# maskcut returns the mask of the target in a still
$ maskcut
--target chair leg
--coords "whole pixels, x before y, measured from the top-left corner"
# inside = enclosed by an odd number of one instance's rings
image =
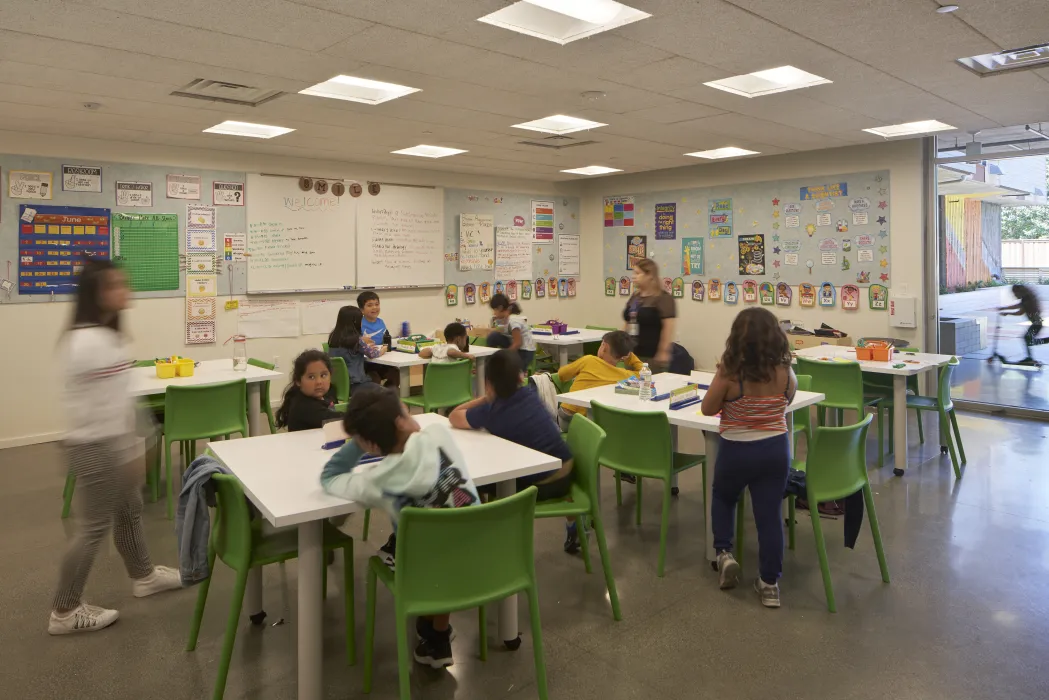
[[[953,429],[957,449],[959,453],[961,463],[966,464],[967,462],[956,416],[956,411],[952,408],[948,413]]]
[[[925,443],[923,423],[923,411],[915,411],[917,422],[918,432],[920,445]]]
[[[248,568],[237,571],[237,578],[231,603],[219,666],[218,674],[213,695],[213,700],[221,700],[224,693],[236,635],[241,613],[248,576]]]
[[[366,596],[366,619],[363,678],[363,693],[370,693],[372,689],[375,624],[376,591],[377,583],[377,576],[369,564],[367,573]]]
[[[617,506],[622,506],[622,497],[621,476],[620,472],[616,470],[615,475],[615,482],[616,500]]]
[[[150,469],[151,478],[149,485],[151,502],[156,503],[159,498],[159,483],[161,468],[161,457],[163,446],[165,442],[163,434],[158,432],[156,438],[156,442],[153,463]]]
[[[322,553],[322,558],[321,567],[322,565],[321,575],[322,589],[321,593],[322,605],[324,600],[325,602],[327,597],[328,580],[327,561],[328,551],[324,550]]]
[[[586,573],[591,575],[592,571],[591,557],[590,559],[588,536],[585,527],[585,516],[577,516],[576,525],[578,534],[580,538],[580,542]]]
[[[795,533],[796,507],[795,503],[796,497],[791,494],[788,498],[788,550],[795,550]]]
[[[888,410],[888,454],[894,454],[895,445],[894,436],[894,407],[890,407]]]
[[[874,506],[871,487],[868,483],[863,486],[863,495],[877,555],[883,582],[890,583],[890,578],[883,547],[879,524]]]
[[[367,541],[368,539],[370,527],[370,508],[365,511],[362,538],[363,541]]]
[[[209,576],[199,584],[198,594],[188,642],[187,641],[186,651],[193,651],[195,649],[204,612],[212,576],[214,575],[215,552],[209,547],[208,558]]]
[[[481,605],[478,609],[478,620],[479,656],[481,661],[487,661],[487,624],[486,605]]]
[[[660,544],[657,575],[661,578],[664,576],[669,518],[671,507],[671,482],[669,477],[663,483],[663,502],[660,532]],[[641,478],[638,477],[638,485],[640,488]]]
[[[817,504],[809,497],[809,510],[823,579],[828,608],[829,612],[836,612],[836,608],[830,573],[826,547],[819,516]]]
[[[174,503],[172,469],[172,460],[170,452],[171,443],[165,436],[165,449],[163,459],[165,466],[165,475],[167,504],[167,516],[170,521],[174,518]],[[179,451],[181,456],[182,450],[182,443],[179,441]]]
[[[826,426],[826,408],[818,405],[816,410],[817,416],[817,422],[820,427]]]
[[[601,558],[606,585],[615,621],[623,620],[616,586],[614,578],[602,520],[595,504],[591,516],[591,523],[595,532],[595,536]]]
[[[643,480],[641,476],[636,476],[636,502],[635,506],[636,514],[636,525],[641,526],[642,508],[642,488]]]
[[[395,620],[397,627],[396,631],[399,686],[399,700],[411,700],[410,685],[410,656],[412,651],[409,645],[407,633],[407,617],[399,607],[395,605],[396,609]]]
[[[538,596],[536,585],[534,581],[528,592],[536,676],[537,693],[540,700],[548,700],[547,678],[542,637]],[[402,700],[410,700],[406,695]],[[666,491],[669,495],[669,486]]]
[[[949,420],[945,411],[941,410],[939,413],[940,417],[940,423],[945,440],[946,440],[950,455],[954,472],[957,479],[961,479],[960,465],[948,421]]]
[[[68,518],[75,487],[76,479],[75,475],[71,471],[67,475],[63,492],[63,506],[61,514],[61,518],[64,519]]]
[[[885,455],[884,448],[884,420],[885,410],[881,406],[877,406],[876,409],[878,428],[878,467],[880,468],[884,467],[884,459]]]
[[[344,599],[346,622],[346,642],[347,664],[351,666],[356,665],[355,618],[354,566],[353,544],[351,540],[343,548]]]

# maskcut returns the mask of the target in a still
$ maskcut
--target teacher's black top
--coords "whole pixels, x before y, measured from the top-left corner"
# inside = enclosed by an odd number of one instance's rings
[[[662,290],[654,296],[643,296],[639,293],[633,294],[628,301],[623,313],[623,318],[628,324],[628,331],[634,338],[637,344],[634,350],[635,354],[641,358],[652,358],[657,354],[663,327],[663,319],[676,317],[676,305],[672,296]]]

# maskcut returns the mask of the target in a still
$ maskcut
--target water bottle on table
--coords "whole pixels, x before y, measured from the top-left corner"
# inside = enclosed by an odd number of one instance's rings
[[[640,372],[640,377],[639,399],[643,401],[650,401],[653,395],[653,388],[652,373],[648,364],[644,363]]]

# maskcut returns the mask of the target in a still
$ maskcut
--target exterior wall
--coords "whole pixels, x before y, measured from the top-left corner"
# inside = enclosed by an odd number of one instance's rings
[[[940,197],[942,212],[941,223],[943,240],[941,247],[943,284],[950,289],[971,283],[991,280],[993,274],[1000,276],[1002,267],[1001,244],[1000,205],[958,195]]]

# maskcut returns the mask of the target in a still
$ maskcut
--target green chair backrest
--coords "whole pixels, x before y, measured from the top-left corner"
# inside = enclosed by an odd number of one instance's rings
[[[564,381],[560,379],[557,373],[551,373],[549,376],[558,394],[566,393],[570,391],[575,379]]]
[[[512,496],[485,504],[458,508],[404,508],[400,513],[396,546],[397,567],[394,585],[395,602],[408,615],[441,613],[476,607],[508,596],[535,584],[533,524],[537,491],[534,486]]]
[[[810,408],[804,408],[792,412],[793,421],[794,425],[804,427],[808,431],[811,427],[811,413]],[[811,391],[812,377],[808,375],[797,375],[797,391]]]
[[[477,336],[473,337],[470,337],[470,344],[473,345],[483,347],[487,347],[487,338],[483,336]]]
[[[426,404],[442,407],[457,405],[473,400],[472,383],[472,362],[466,358],[449,362],[432,362],[426,366],[423,382],[423,393]]]
[[[169,441],[192,440],[236,433],[248,436],[246,392],[246,381],[242,379],[201,386],[185,386],[171,385],[167,387],[165,397],[164,434]]]
[[[864,405],[862,372],[858,361],[825,361],[815,360],[798,356],[797,361],[797,373],[811,376],[811,390],[825,395],[826,399],[818,405],[825,407],[854,410],[862,414]]]
[[[155,366],[155,359],[149,359],[147,360],[138,360],[134,362],[134,367],[138,368],[145,367],[150,367]]]
[[[597,330],[609,332],[617,330],[617,329],[611,327],[607,327],[592,325],[587,325],[585,328],[589,330]]]
[[[270,381],[261,382],[260,392],[261,404],[264,410],[272,406],[270,399]],[[249,365],[272,371],[275,369],[275,365],[255,358],[248,358]]]
[[[230,567],[239,570],[247,567],[251,559],[252,535],[251,521],[249,508],[239,480],[234,475],[216,474],[211,477],[216,491],[216,509],[215,524],[211,533],[211,543],[217,556]]]
[[[347,366],[344,359],[340,357],[331,357],[332,371],[332,376],[331,380],[336,392],[337,403],[344,403],[349,400],[350,390],[350,380]]]
[[[591,341],[593,342],[584,343],[583,348],[584,355],[596,355],[601,345],[601,341]],[[613,328],[591,325],[587,325],[585,329],[592,330],[597,330],[609,332],[616,330]]]
[[[843,427],[816,427],[806,461],[806,485],[810,502],[821,502],[840,499],[853,494],[868,482],[866,459],[866,436],[874,414],[868,414],[859,423]]]
[[[600,464],[614,469],[648,477],[665,478],[670,475],[672,467],[672,442],[670,424],[664,411],[630,411],[604,405],[598,402],[592,402],[590,410],[595,422],[605,431],[606,437],[601,453]]]
[[[938,382],[938,400],[944,411],[948,411],[953,409],[953,402],[951,394],[952,375],[955,369],[959,364],[958,357],[953,357],[946,365],[941,367]]]
[[[329,350],[329,343],[325,342],[322,342],[322,349],[326,354]]]
[[[582,414],[576,414],[572,419],[568,433],[567,442],[573,458],[573,481],[577,484],[589,495],[593,502],[597,504],[599,479],[598,474],[601,454],[606,435],[602,428]]]

